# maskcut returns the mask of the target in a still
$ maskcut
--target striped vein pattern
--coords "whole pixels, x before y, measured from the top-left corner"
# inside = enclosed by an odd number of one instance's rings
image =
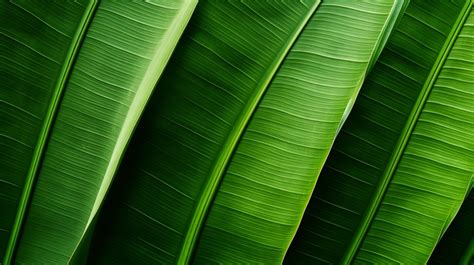
[[[270,75],[275,58],[288,46],[287,42],[295,33],[315,1],[306,0],[290,4],[284,1],[204,1],[199,3],[178,47],[156,89],[123,162],[111,194],[105,207],[96,237],[97,246],[102,246],[93,254],[99,263],[109,261],[135,263],[174,263],[180,252],[188,226],[194,217],[193,213],[201,195],[201,190],[208,180],[215,162],[222,153],[224,144],[242,112],[257,90],[266,88],[258,85]]]
[[[43,124],[50,114],[48,110],[52,100],[58,93],[56,87],[59,81],[64,78],[61,74],[63,66],[67,63],[69,49],[74,43],[74,38],[77,28],[83,27],[80,22],[83,15],[86,11],[86,1],[66,3],[49,3],[47,6],[35,1],[1,1],[0,6],[0,82],[1,90],[0,109],[0,207],[2,211],[0,221],[0,260],[2,260],[18,208],[21,195],[32,159],[34,159],[34,151],[41,136]]]
[[[195,262],[204,264],[225,263],[244,261],[253,264],[280,264],[295,233],[321,168],[329,151],[347,105],[364,78],[368,64],[394,1],[383,1],[377,4],[351,3],[336,0],[323,2],[303,31],[277,73],[252,118],[232,158],[211,210],[198,245]]]
[[[429,264],[449,264],[456,261],[459,265],[463,260],[467,261],[474,261],[474,256],[468,254],[470,250],[470,244],[474,243],[474,226],[466,224],[474,224],[474,189],[471,189],[470,193],[468,194],[455,218],[438,244],[429,259]]]
[[[445,42],[465,1],[445,2],[433,6],[425,1],[414,0],[410,2],[399,24],[388,41],[380,57],[365,82],[355,105],[337,138],[314,191],[293,246],[294,251],[299,253],[299,259],[305,259],[309,263],[338,263],[347,251],[357,229],[365,217],[367,206],[374,195],[374,190],[382,175],[410,113],[433,65]]]
[[[417,264],[426,263],[447,224],[451,222],[464,199],[474,171],[474,52],[474,16],[472,12],[459,35],[439,75],[426,103],[387,191],[354,262],[388,263],[393,262],[409,264]],[[410,242],[409,248],[406,242]]]
[[[36,262],[45,263],[66,263],[79,239],[87,222],[123,122],[153,55],[182,5],[184,1],[158,1],[134,3],[115,3],[104,1],[99,6],[82,47],[64,95],[48,146],[25,225],[16,261],[22,263]]]

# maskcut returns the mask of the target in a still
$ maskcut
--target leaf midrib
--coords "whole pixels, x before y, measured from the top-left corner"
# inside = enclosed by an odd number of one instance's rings
[[[173,52],[175,47],[191,16],[197,4],[197,0],[182,0],[182,7],[171,23],[164,36],[162,41],[157,44],[156,52],[150,61],[149,66],[141,82],[129,108],[110,158],[109,162],[88,220],[80,239],[67,263],[70,264],[76,259],[82,245],[87,243],[87,235],[93,231],[95,221],[102,206],[118,167],[124,155],[124,152],[136,127],[146,105],[167,63]]]
[[[313,4],[309,9],[305,17],[277,55],[275,59],[263,76],[257,85],[254,93],[245,106],[241,114],[236,121],[223,146],[211,171],[210,177],[202,189],[202,191],[197,199],[197,203],[192,214],[192,218],[184,237],[182,246],[176,260],[178,264],[188,264],[194,253],[195,247],[203,225],[209,211],[210,205],[214,198],[218,187],[224,174],[231,157],[235,150],[241,137],[257,106],[284,59],[319,5],[321,1],[315,0]]]
[[[380,52],[386,44],[388,37],[394,26],[401,17],[406,6],[405,3],[410,0],[395,0],[389,12],[378,37],[368,58],[367,64],[363,74],[360,78],[348,102],[344,111],[341,115],[339,125],[335,133],[329,148],[327,150],[323,155],[324,159],[322,165],[325,165],[336,138],[343,126],[350,113],[364,81],[371,69],[373,65],[377,60],[380,54]],[[296,235],[296,232],[299,228],[307,207],[311,199],[311,192],[306,201],[304,210],[299,217],[300,222],[297,225],[291,241],[286,248],[285,253],[287,252],[290,247],[291,243]],[[316,179],[312,188],[313,191],[317,183],[322,167],[320,170],[316,172]]]
[[[89,25],[97,6],[98,0],[91,0],[85,9],[80,22],[80,26],[73,37],[67,55],[65,62],[62,67],[59,75],[59,79],[54,88],[53,96],[47,110],[43,124],[34,151],[32,160],[29,167],[17,212],[8,243],[4,259],[3,264],[7,265],[11,264],[24,218],[29,202],[30,196],[40,164],[51,129],[64,88],[71,73],[73,65]]]
[[[468,0],[464,5],[456,21],[455,25],[451,30],[441,50],[424,84],[409,116],[393,151],[387,166],[374,192],[374,196],[369,204],[368,210],[364,215],[365,217],[355,234],[352,243],[342,259],[342,264],[351,264],[355,256],[359,249],[362,242],[366,235],[367,230],[373,220],[373,218],[379,207],[383,197],[399,163],[415,125],[439,73],[462,27],[464,22],[467,18],[472,5],[472,0]]]
[[[393,29],[396,23],[400,20],[403,15],[403,13],[407,6],[405,3],[409,2],[409,0],[394,0],[392,7],[383,25],[382,29],[372,50],[370,54],[366,69],[363,77],[359,81],[356,88],[350,98],[342,115],[341,120],[338,127],[336,131],[336,136],[337,136],[345,123],[350,114],[358,96],[363,83],[367,77],[380,55],[388,40],[389,36]],[[333,142],[336,141],[334,137]],[[333,145],[331,144],[331,150]]]

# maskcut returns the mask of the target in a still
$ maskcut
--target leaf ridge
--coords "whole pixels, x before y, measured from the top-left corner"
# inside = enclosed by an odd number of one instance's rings
[[[65,34],[47,23],[29,11],[25,10],[33,16],[37,18],[49,27],[66,36],[73,38],[72,42],[73,44],[68,51],[67,61],[61,69],[60,78],[54,89],[54,96],[48,108],[45,120],[42,127],[29,169],[26,178],[17,213],[7,247],[3,263],[9,265],[13,258],[18,238],[20,234],[21,228],[35,180],[45,148],[56,114],[63,90],[71,73],[74,62],[83,40],[91,20],[97,7],[98,0],[90,0],[86,8],[80,23],[81,26],[72,37]],[[43,54],[24,44],[27,47],[48,59],[57,62]]]
[[[198,216],[198,218],[193,218],[189,226],[177,259],[178,264],[188,264],[194,252],[195,246],[211,204],[216,194],[217,188],[228,164],[248,123],[258,104],[263,96],[273,77],[281,64],[305,26],[309,21],[319,4],[321,0],[316,0],[308,11],[306,16],[295,31],[292,37],[286,42],[284,47],[276,57],[272,64],[257,85],[257,89],[251,99],[246,105],[228,137],[212,170],[208,181],[203,188],[196,207],[192,216]]]

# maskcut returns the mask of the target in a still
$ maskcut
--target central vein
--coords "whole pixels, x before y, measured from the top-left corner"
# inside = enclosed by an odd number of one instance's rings
[[[212,201],[216,194],[217,189],[233,153],[236,148],[239,141],[257,106],[276,72],[294,43],[313,14],[320,2],[316,1],[308,11],[304,18],[276,56],[269,68],[264,74],[260,81],[255,87],[255,91],[243,109],[240,115],[237,119],[224,144],[212,169],[208,180],[204,185],[195,205],[196,206],[192,214],[191,220],[185,235],[181,249],[177,259],[177,264],[188,264],[193,254],[195,247],[198,238]]]

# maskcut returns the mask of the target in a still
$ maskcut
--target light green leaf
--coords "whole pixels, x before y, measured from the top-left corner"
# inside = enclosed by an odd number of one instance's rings
[[[80,1],[76,3],[51,3],[45,5],[35,1],[1,1],[0,6],[0,41],[2,45],[0,59],[0,74],[1,78],[0,101],[0,173],[0,258],[6,265],[10,262],[17,239],[31,190],[59,98],[64,87],[84,32],[95,5],[94,1]]]
[[[361,91],[361,95],[339,136],[321,176],[293,245],[287,256],[287,261],[347,263],[355,258],[354,262],[420,264],[425,263],[439,238],[454,209],[458,208],[468,187],[474,168],[473,124],[469,119],[474,111],[472,87],[472,64],[459,59],[472,56],[472,49],[464,45],[473,45],[460,34],[452,51],[450,48],[471,6],[471,1],[441,2],[412,1]],[[449,57],[443,67],[443,61],[449,52]]]
[[[258,1],[231,4],[212,1],[200,3],[178,48],[158,85],[125,158],[96,230],[89,263],[184,263],[192,260],[198,263],[220,262],[265,263],[280,263],[299,223],[305,207],[349,102],[356,95],[387,26],[396,14],[398,1],[381,1],[376,4],[356,3],[335,0],[324,2],[308,22],[318,2],[305,0],[301,5]]]
[[[195,1],[160,1],[122,3],[109,1],[100,2],[84,41],[65,91],[52,131],[19,243],[16,259],[18,263],[65,264],[97,212],[131,134],[146,102],[194,8]]]

